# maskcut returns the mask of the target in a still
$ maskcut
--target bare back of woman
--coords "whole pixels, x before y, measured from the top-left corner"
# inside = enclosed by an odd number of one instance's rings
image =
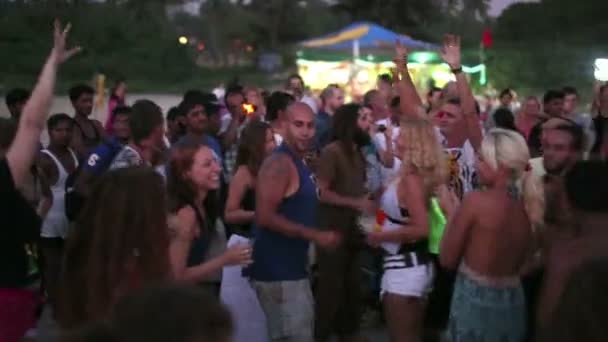
[[[532,230],[522,201],[513,197],[507,193],[499,190],[491,190],[484,192],[479,192],[475,197],[477,204],[473,223],[464,252],[464,263],[477,273],[492,278],[497,277],[518,276],[529,250],[532,239]]]
[[[530,155],[525,141],[519,133],[501,129],[490,130],[482,142],[476,167],[480,182],[488,190],[471,192],[464,198],[463,202],[450,216],[447,229],[442,241],[440,260],[444,267],[458,269],[450,313],[450,333],[452,341],[523,341],[526,328],[526,311],[524,294],[520,279],[521,272],[533,244],[533,239],[530,218],[537,220],[540,195],[530,176],[528,162]]]

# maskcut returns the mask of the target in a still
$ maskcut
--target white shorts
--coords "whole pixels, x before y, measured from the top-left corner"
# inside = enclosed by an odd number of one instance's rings
[[[385,293],[389,293],[409,297],[418,297],[422,298],[427,296],[431,292],[434,275],[433,265],[430,263],[407,268],[389,269],[384,271],[381,283],[381,298]]]

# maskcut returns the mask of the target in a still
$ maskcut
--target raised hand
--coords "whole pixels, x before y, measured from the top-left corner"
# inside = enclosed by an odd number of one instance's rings
[[[402,44],[400,40],[396,40],[395,43],[395,54],[394,61],[398,68],[403,68],[407,63],[407,57],[409,53],[407,47]]]
[[[384,132],[387,144],[391,142],[392,142],[393,138],[394,126],[391,120],[387,120],[386,129]]]
[[[461,40],[459,36],[450,34],[445,34],[444,39],[443,46],[441,50],[441,55],[444,61],[453,69],[457,69],[461,67]]]
[[[61,64],[80,51],[81,51],[81,47],[77,46],[66,51],[66,41],[72,25],[68,23],[62,30],[62,26],[58,18],[54,22],[54,43],[52,51],[52,55],[55,57],[55,61],[57,64]]]
[[[395,49],[396,57],[397,57],[402,59],[409,54],[407,47],[403,45],[401,41],[400,40],[396,40],[395,43]]]

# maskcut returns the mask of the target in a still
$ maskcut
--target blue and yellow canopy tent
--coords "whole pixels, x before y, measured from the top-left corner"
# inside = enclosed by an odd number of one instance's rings
[[[359,69],[363,66],[370,68],[371,64],[376,65],[378,70],[390,68],[394,53],[394,44],[398,40],[412,52],[408,57],[408,64],[413,64],[411,69],[421,70],[425,65],[427,76],[434,79],[439,76],[439,69],[446,69],[438,53],[439,45],[414,39],[406,35],[397,33],[370,22],[356,22],[336,32],[331,33],[324,36],[304,41],[298,44],[297,62],[300,69],[308,69],[315,63],[320,62],[324,63],[326,67],[332,63],[336,66],[340,65],[344,67],[345,63],[350,63],[351,67],[358,65]],[[485,70],[484,64],[473,67],[462,67],[467,73],[480,73],[480,83],[484,85],[486,81]],[[351,71],[349,78],[354,76]]]
[[[404,45],[412,50],[436,50],[440,47],[434,44],[416,40],[408,36],[399,34],[375,24],[367,22],[358,22],[352,24],[337,32],[332,33],[325,36],[301,42],[300,46],[307,49],[318,49],[332,51],[353,51],[354,55],[362,52],[367,53],[379,52],[393,49],[395,41],[399,40]]]

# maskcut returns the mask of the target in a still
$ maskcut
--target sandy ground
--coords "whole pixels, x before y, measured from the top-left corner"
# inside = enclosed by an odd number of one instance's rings
[[[24,338],[23,342],[57,342],[58,340],[57,333],[58,335],[58,328],[54,320],[51,318],[52,314],[51,310],[47,307],[43,312],[41,319],[39,320],[35,335]],[[369,342],[389,342],[389,337],[386,328],[382,326],[377,326],[375,327],[363,329],[361,333],[362,341]],[[338,340],[335,336],[331,341],[334,342],[338,342]]]

